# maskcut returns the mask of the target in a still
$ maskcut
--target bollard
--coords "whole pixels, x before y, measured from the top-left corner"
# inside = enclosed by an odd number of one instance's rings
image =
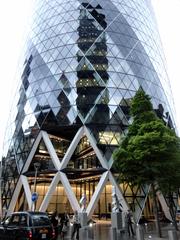
[[[94,231],[93,227],[88,227],[88,239],[94,239]]]
[[[136,230],[136,236],[137,240],[144,240],[144,232],[143,228],[139,225],[137,225]]]
[[[88,228],[87,227],[83,227],[79,229],[79,238],[80,240],[84,240],[88,239]]]
[[[83,227],[79,229],[79,239],[81,240],[85,240],[89,239],[90,240],[94,239],[94,232],[92,227],[91,227],[85,226],[87,227]]]
[[[125,231],[122,229],[118,229],[116,230],[117,234],[117,240],[121,239],[125,239],[122,237],[125,237]]]
[[[117,233],[116,228],[112,228],[111,226],[111,240],[117,240]]]
[[[118,229],[122,229],[122,212],[113,212],[112,211],[111,216],[112,227]]]
[[[88,226],[87,225],[88,220],[87,215],[87,213],[85,212],[80,212],[79,214],[81,226],[84,227]]]
[[[169,230],[168,232],[169,240],[178,240],[177,233],[177,231],[173,230]]]

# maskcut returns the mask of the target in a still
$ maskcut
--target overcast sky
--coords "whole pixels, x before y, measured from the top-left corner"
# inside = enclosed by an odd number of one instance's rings
[[[10,109],[10,104],[12,92],[12,86],[14,83],[16,70],[17,70],[18,61],[25,38],[25,34],[30,17],[32,7],[34,0],[0,0],[0,27],[1,31],[0,44],[0,75],[1,79],[0,96],[0,156],[1,158],[4,133]],[[178,71],[180,67],[180,62],[178,56],[180,53],[180,29],[179,25],[180,21],[180,0],[152,0],[154,5],[160,31],[167,61],[169,77],[170,77],[173,94],[177,113],[177,122],[180,129],[180,107],[178,106],[180,101],[180,93],[178,92],[180,87],[180,75]]]
[[[180,20],[180,0],[152,0],[155,11],[160,33],[161,34],[161,38],[167,62],[167,65],[168,69],[167,69],[170,81],[173,94],[174,101],[175,103],[177,124],[178,126],[179,134],[180,136],[180,72],[179,74],[180,64],[179,58],[180,50],[180,26],[179,28]]]

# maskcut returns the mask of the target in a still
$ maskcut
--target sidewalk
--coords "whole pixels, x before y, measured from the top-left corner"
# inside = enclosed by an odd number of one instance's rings
[[[157,232],[155,228],[155,224],[153,223],[149,223],[147,224],[142,224],[141,227],[143,228],[144,232],[144,240],[169,240],[168,233],[169,230],[174,230],[173,225],[168,223],[164,224],[161,224],[162,238],[158,238],[157,236]],[[90,231],[93,232],[94,238],[84,239],[82,240],[111,240],[111,236],[110,232],[111,228],[111,224],[107,222],[97,222],[91,229],[90,227]],[[126,235],[128,234],[123,234],[121,238],[117,240],[136,240],[136,237],[130,237]],[[69,229],[69,230],[66,235],[65,234],[64,240],[69,240],[71,239],[70,236],[71,229]],[[178,239],[180,240],[180,231],[178,233]],[[59,236],[57,240],[61,240],[63,239]],[[180,229],[180,225],[179,228]]]
[[[161,224],[162,238],[158,238],[157,236],[157,232],[155,228],[155,224],[150,224],[144,225],[145,239],[146,240],[151,240],[149,239],[156,240],[169,240],[168,231],[171,230],[169,231],[174,231],[174,227],[173,227],[172,223],[165,223],[167,224],[163,223],[165,224]],[[180,231],[177,232],[178,238],[179,240],[180,238]],[[180,230],[180,227],[179,228]]]

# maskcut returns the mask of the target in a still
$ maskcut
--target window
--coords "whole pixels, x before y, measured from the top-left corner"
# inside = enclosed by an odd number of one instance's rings
[[[27,226],[27,216],[26,215],[22,215],[20,221],[19,225],[20,224],[22,226]]]
[[[114,145],[118,145],[120,140],[120,135],[122,134],[115,132],[109,132],[105,131],[107,132],[100,132],[99,135],[99,140],[100,144],[107,144]]]
[[[19,225],[20,219],[20,215],[13,215],[10,223],[12,225]]]
[[[50,220],[49,220],[48,216],[38,215],[33,215],[32,218],[34,227],[35,226],[42,226],[49,225],[50,224]]]

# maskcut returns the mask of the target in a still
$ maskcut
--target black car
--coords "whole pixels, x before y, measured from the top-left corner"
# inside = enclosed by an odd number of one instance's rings
[[[0,240],[42,240],[50,240],[55,239],[55,232],[53,227],[47,214],[43,212],[14,212],[3,221],[0,226]]]

